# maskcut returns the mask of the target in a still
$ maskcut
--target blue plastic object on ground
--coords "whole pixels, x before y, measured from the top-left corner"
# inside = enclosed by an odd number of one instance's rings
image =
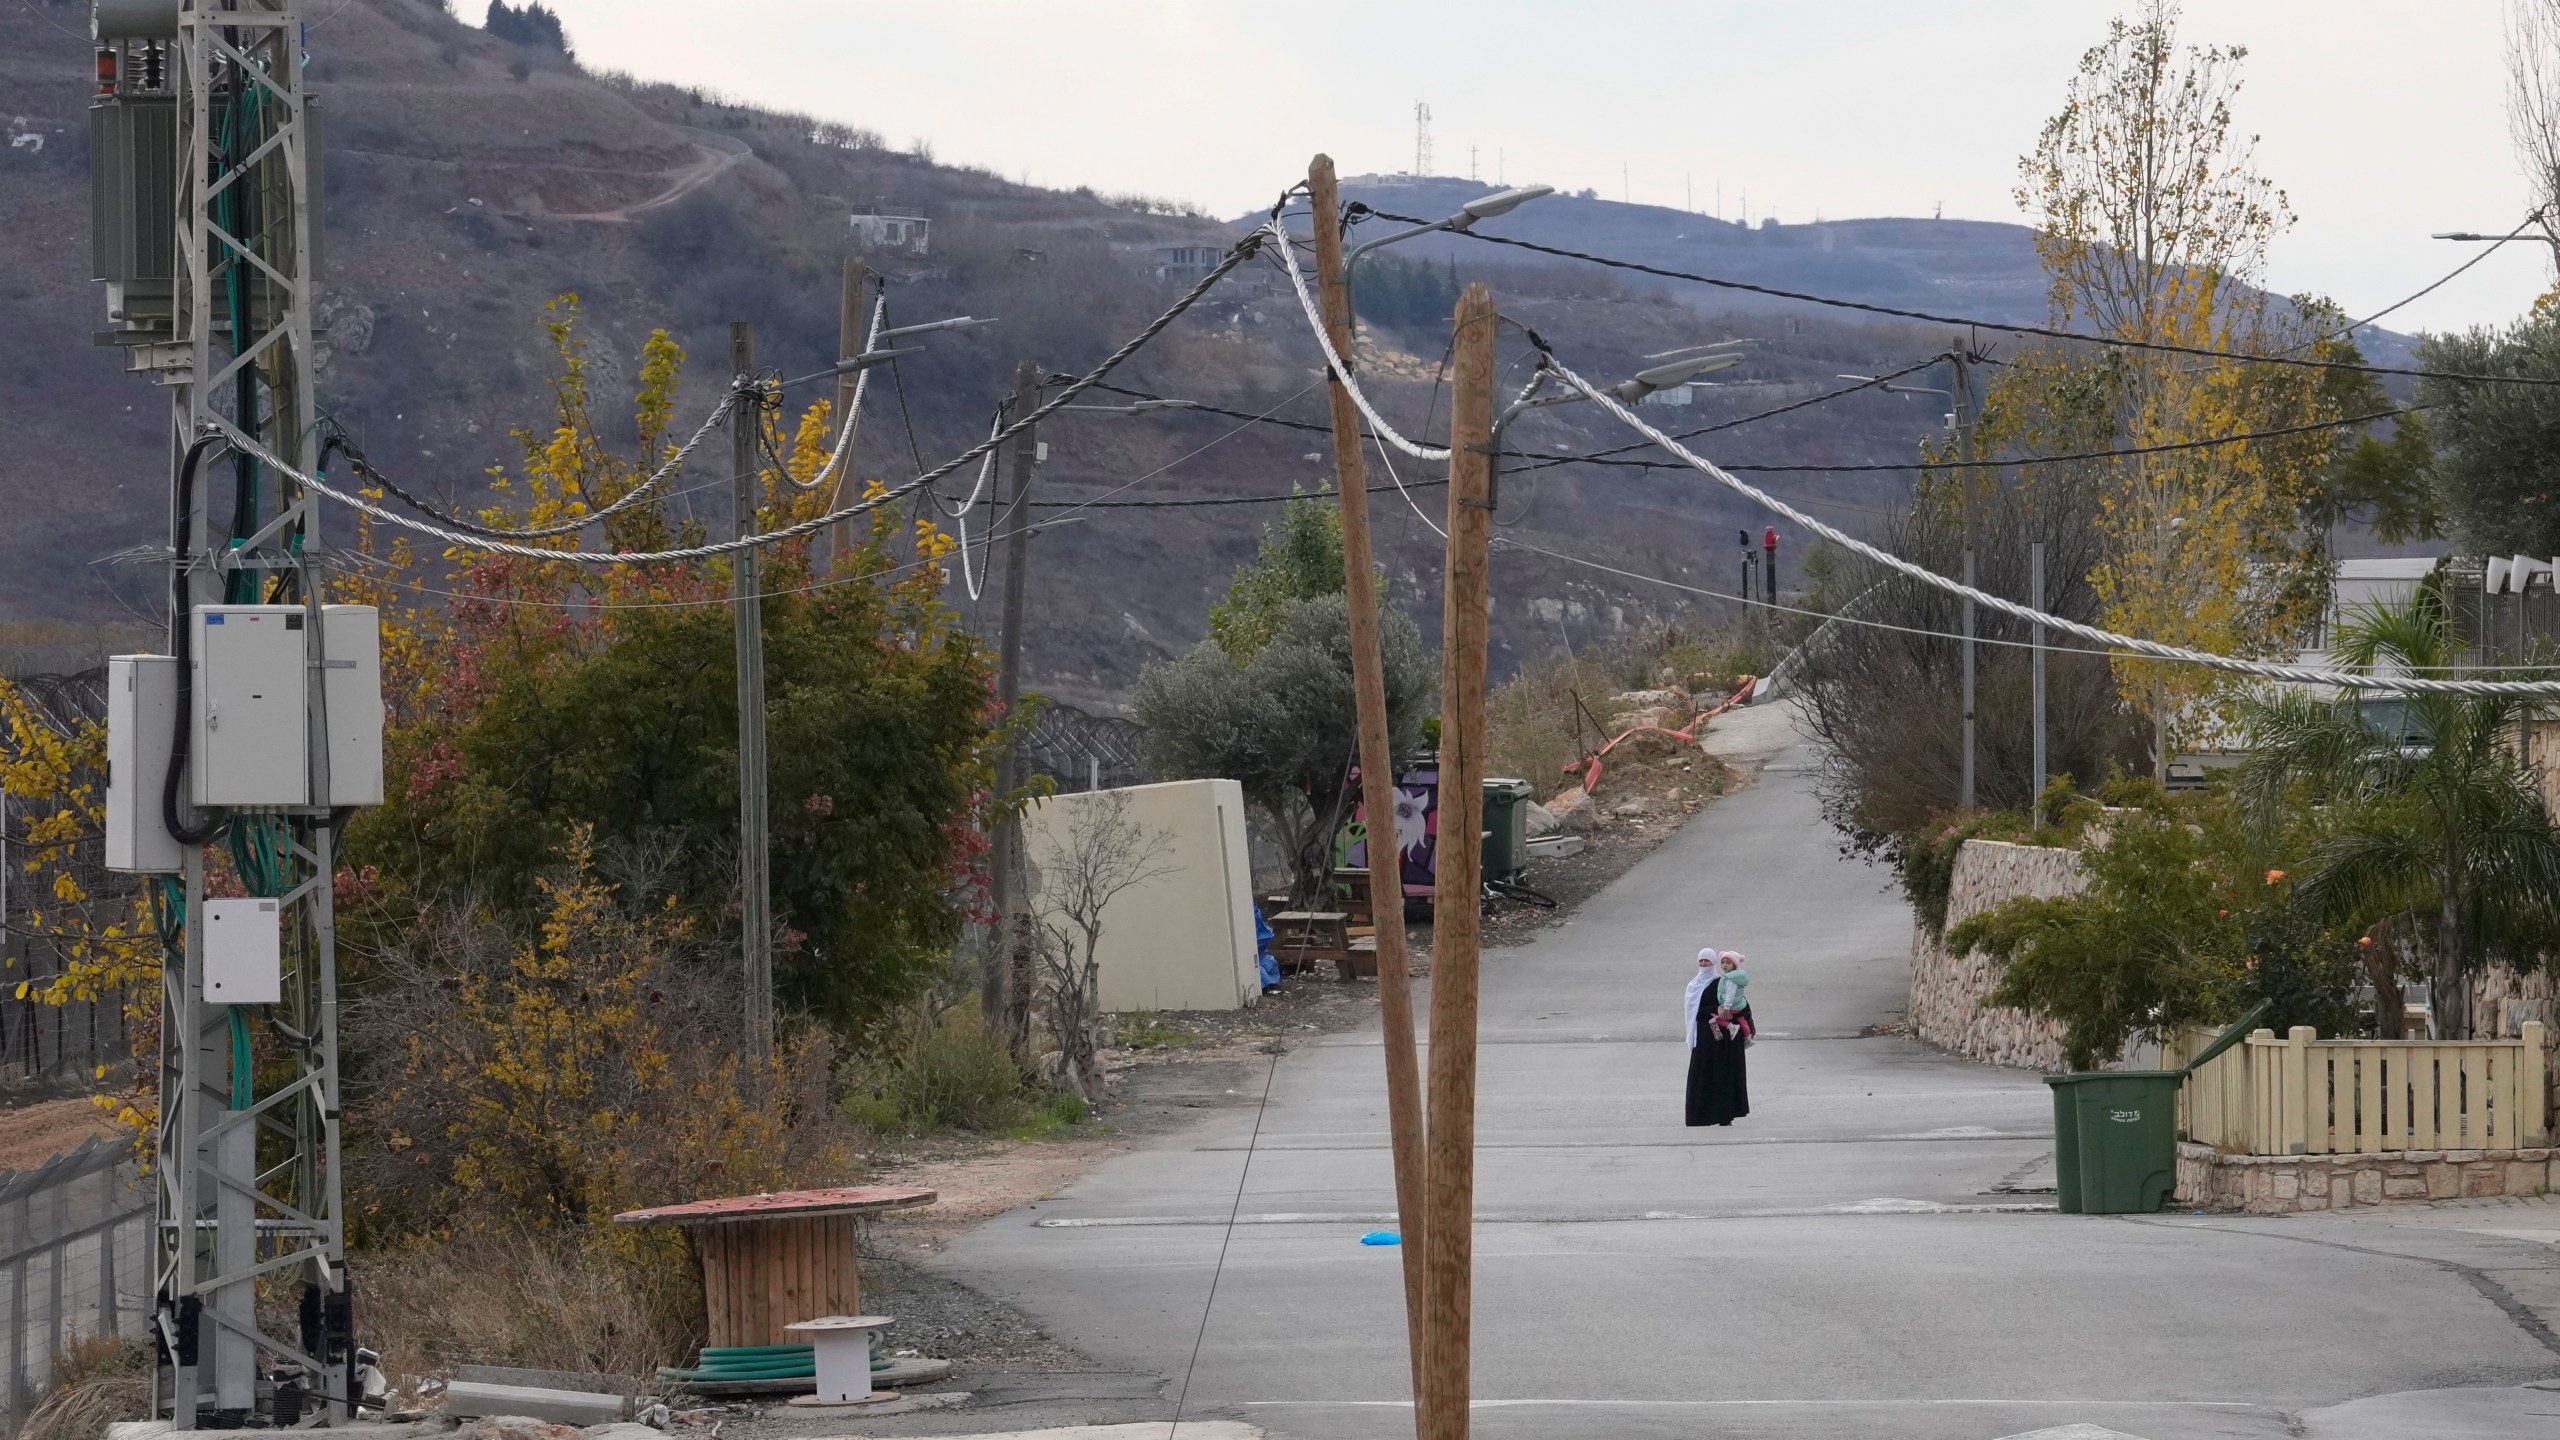
[[[1260,982],[1264,990],[1276,989],[1281,983],[1282,978],[1278,963],[1269,946],[1276,933],[1263,916],[1258,903],[1254,908],[1254,913]]]
[[[1360,1243],[1365,1246],[1396,1246],[1400,1244],[1400,1235],[1394,1231],[1372,1231],[1361,1236]]]

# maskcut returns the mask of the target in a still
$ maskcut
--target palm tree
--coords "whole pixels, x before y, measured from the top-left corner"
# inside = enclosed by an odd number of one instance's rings
[[[2469,981],[2477,964],[2499,960],[2527,970],[2560,938],[2560,836],[2544,803],[2536,773],[2517,744],[2531,708],[2513,697],[2418,693],[2370,710],[2357,691],[2326,699],[2290,689],[2250,699],[2244,707],[2253,747],[2238,776],[2239,796],[2269,826],[2290,806],[2309,805],[2318,835],[2296,894],[2325,921],[2363,928],[2402,917],[2434,938],[2433,1002],[2439,1036],[2469,1037]],[[2460,655],[2444,594],[2431,584],[2402,607],[2367,606],[2340,630],[2335,653],[2344,668],[2442,674]]]

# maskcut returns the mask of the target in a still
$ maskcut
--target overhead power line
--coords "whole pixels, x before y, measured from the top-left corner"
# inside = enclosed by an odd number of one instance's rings
[[[208,429],[226,438],[232,446],[316,494],[386,522],[423,533],[462,547],[531,559],[596,564],[646,564],[706,559],[807,536],[851,517],[896,502],[998,447],[1002,442],[1061,408],[1143,348],[1262,247],[1265,232],[1255,231],[1233,246],[1225,259],[1163,313],[1052,400],[1011,422],[979,445],[900,486],[842,508],[776,530],[698,546],[640,552],[556,550],[487,539],[454,528],[415,520],[333,487],[285,462],[224,417],[212,417]]]
[[[2175,343],[2079,333],[2049,326],[1956,316],[1785,289],[1655,266],[1645,263],[1472,230],[1448,232],[1464,238],[1664,278],[1870,314],[2039,337],[2112,348],[2194,356],[2225,363],[2273,365],[2476,383],[2560,386],[2560,378],[2441,371],[2275,354],[2243,354]],[[1346,213],[1420,226],[1431,222],[1354,203]]]
[[[2171,645],[2068,620],[1966,585],[1837,530],[1737,478],[1642,420],[1614,396],[1558,362],[1550,352],[1547,358],[1552,374],[1623,424],[1679,458],[1685,464],[1842,548],[1906,577],[1962,597],[2019,621],[2042,624],[2098,645],[2143,658],[2204,667],[2258,679],[2387,692],[2462,694],[2476,696],[2549,698],[2560,695],[2560,681],[2441,680],[2409,675],[2352,672],[2262,662]]]

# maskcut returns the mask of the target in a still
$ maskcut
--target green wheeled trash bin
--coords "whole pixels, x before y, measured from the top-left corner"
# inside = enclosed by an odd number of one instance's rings
[[[2136,1214],[2157,1212],[2176,1187],[2176,1101],[2186,1073],[2183,1069],[2086,1072],[2044,1077],[2053,1089],[2057,1107],[2057,1185],[2062,1210],[2089,1214]]]
[[[1481,851],[1482,876],[1487,879],[1501,880],[1513,877],[1523,869],[1527,860],[1527,807],[1535,791],[1525,779],[1487,778],[1482,782],[1484,838]]]

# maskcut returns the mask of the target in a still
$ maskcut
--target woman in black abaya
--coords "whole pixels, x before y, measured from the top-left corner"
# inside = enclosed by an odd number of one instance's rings
[[[1721,953],[1712,946],[1699,952],[1697,973],[1689,983],[1684,1003],[1690,1052],[1686,1089],[1686,1123],[1690,1126],[1726,1126],[1749,1113],[1744,1053],[1752,1029],[1748,1004],[1738,1007],[1726,1023],[1716,1023],[1724,992]]]

